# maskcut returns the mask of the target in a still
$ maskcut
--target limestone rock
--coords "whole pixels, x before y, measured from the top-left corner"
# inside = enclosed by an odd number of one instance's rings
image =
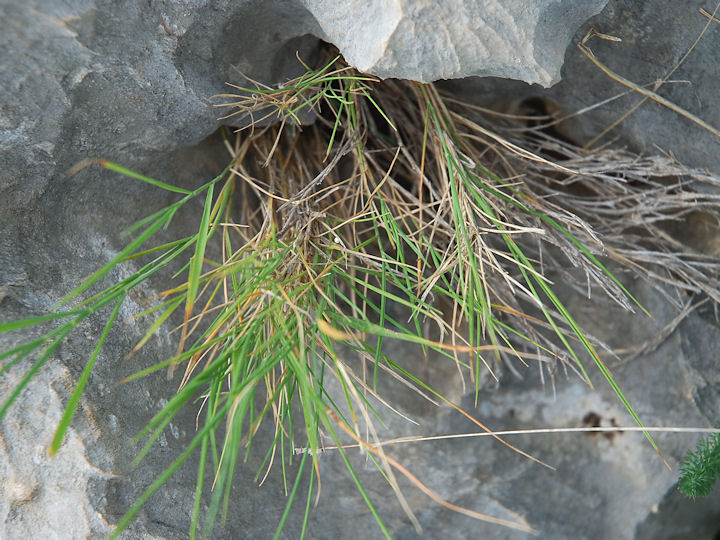
[[[301,0],[318,21],[325,39],[337,45],[349,63],[362,71],[384,78],[391,77],[415,80],[423,82],[472,76],[496,76],[549,86],[558,82],[566,48],[579,26],[607,5],[607,0],[509,0],[455,0],[439,2],[431,0],[375,0],[365,1]]]

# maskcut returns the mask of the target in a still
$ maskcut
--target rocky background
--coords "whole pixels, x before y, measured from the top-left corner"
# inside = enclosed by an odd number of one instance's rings
[[[669,73],[708,25],[696,47],[658,92],[718,128],[720,67],[716,59],[720,28],[697,11],[716,7],[702,2],[565,1],[525,2],[452,2],[451,9],[420,9],[414,2],[168,1],[39,0],[0,3],[0,321],[39,314],[124,246],[119,231],[175,199],[163,191],[91,167],[68,179],[63,173],[83,158],[101,156],[182,187],[196,186],[219,173],[228,159],[216,133],[219,123],[210,96],[224,91],[224,82],[243,82],[242,74],[272,85],[301,73],[294,54],[311,61],[321,38],[336,42],[354,64],[375,73],[427,80],[470,75],[496,75],[442,83],[464,98],[521,110],[556,107],[570,113],[616,97],[575,120],[571,136],[587,142],[641,99],[602,73],[575,46],[591,26],[623,42],[591,41],[595,54],[614,71],[650,88]],[[173,351],[174,337],[163,333],[131,361],[122,360],[145,330],[132,317],[163,284],[151,282],[127,303],[101,355],[65,445],[53,460],[46,451],[65,403],[104,324],[93,320],[73,335],[33,381],[0,426],[0,538],[93,538],[106,536],[135,499],[182,450],[194,433],[194,411],[181,414],[138,470],[128,466],[140,447],[130,441],[176,389],[162,374],[121,386],[115,382]],[[720,532],[720,494],[690,503],[676,491],[677,464],[698,436],[663,434],[656,438],[674,470],[669,471],[640,434],[538,435],[513,438],[513,443],[557,468],[551,472],[484,438],[420,443],[393,448],[393,454],[447,500],[483,512],[525,521],[548,539],[712,539]],[[720,418],[719,324],[711,308],[700,308],[653,350],[631,361],[611,366],[620,385],[647,425],[712,426]],[[612,393],[599,382],[595,393],[569,375],[543,387],[532,367],[520,379],[509,375],[480,394],[477,417],[494,429],[632,424]],[[719,139],[658,104],[647,102],[605,138],[642,152],[670,152],[686,164],[720,173]],[[309,538],[369,538],[382,536],[337,456],[329,451],[322,456],[323,492],[310,520]],[[286,501],[279,467],[261,488],[252,480],[263,457],[260,446],[237,474],[229,519],[214,530],[217,538],[271,538]],[[619,312],[617,307],[567,294],[566,301],[595,335],[620,348],[658,335],[678,311],[644,283],[628,284],[653,314],[653,320]],[[150,500],[124,538],[186,538],[188,533],[197,466],[191,460]],[[529,538],[526,534],[484,524],[442,509],[408,485],[405,491],[429,538]],[[473,431],[472,424],[394,388],[400,407],[422,425],[416,428],[392,419],[388,434],[429,434]],[[362,480],[396,538],[417,536],[381,477],[357,455]],[[451,371],[399,344],[395,356],[423,367],[471,410],[473,396],[464,396]],[[0,397],[8,396],[24,372],[24,365],[0,378]],[[192,230],[193,207],[185,219],[176,219],[168,237]],[[289,520],[283,537],[299,538],[301,515],[297,511]],[[2,335],[0,349],[28,335]]]

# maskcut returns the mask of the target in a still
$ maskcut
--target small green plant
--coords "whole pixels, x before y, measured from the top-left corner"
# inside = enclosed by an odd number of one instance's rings
[[[699,496],[706,496],[710,495],[720,473],[720,433],[707,438],[702,438],[698,441],[695,451],[688,451],[680,467],[681,475],[678,484],[679,490],[688,497],[693,499]]]
[[[88,160],[117,173],[178,194],[179,200],[127,229],[133,238],[113,259],[60,300],[54,313],[0,324],[1,333],[54,322],[60,323],[42,336],[0,353],[0,376],[25,360],[30,366],[0,409],[0,419],[63,341],[84,319],[109,312],[105,327],[73,391],[49,451],[53,454],[60,448],[99,353],[130,290],[179,264],[172,283],[140,317],[155,317],[131,354],[143,347],[164,324],[181,317],[178,353],[125,379],[125,383],[161,370],[183,369],[178,392],[136,438],[146,440],[134,463],[140,463],[179,411],[200,401],[205,415],[187,449],[152,484],[117,525],[115,537],[128,525],[148,498],[197,450],[200,455],[190,535],[211,534],[218,515],[226,516],[237,461],[263,442],[255,439],[260,423],[269,422],[275,429],[258,476],[279,462],[289,497],[275,536],[280,535],[307,468],[311,469],[303,529],[305,535],[312,496],[320,487],[319,453],[325,439],[337,445],[352,478],[384,534],[390,535],[354,470],[342,443],[359,444],[382,472],[412,522],[420,528],[397,483],[398,472],[440,504],[474,517],[527,531],[529,527],[455,506],[439,498],[405,467],[383,451],[373,426],[381,417],[377,404],[393,406],[377,389],[378,377],[393,375],[438,402],[445,402],[489,432],[482,424],[383,352],[383,340],[399,339],[437,351],[473,381],[477,398],[481,370],[537,358],[549,375],[560,362],[591,383],[583,357],[591,359],[637,423],[643,425],[598,353],[597,343],[583,331],[554,291],[546,269],[574,265],[624,307],[644,310],[599,258],[604,254],[644,276],[649,273],[643,263],[655,244],[614,247],[621,228],[654,232],[657,213],[677,211],[670,198],[666,208],[644,210],[642,181],[649,182],[637,159],[615,155],[613,178],[595,161],[586,166],[573,147],[561,165],[542,157],[542,139],[535,139],[535,152],[483,125],[482,111],[443,95],[435,86],[398,81],[379,81],[359,73],[334,58],[319,70],[312,70],[277,89],[235,87],[239,92],[222,96],[230,116],[247,115],[253,121],[236,136],[223,132],[231,163],[219,176],[191,191],[134,172],[106,160]],[[195,198],[204,200],[196,234],[147,248],[154,235],[169,225],[182,207]],[[558,198],[557,175],[583,179],[587,197]],[[137,265],[131,275],[92,294],[113,268],[126,264]],[[639,221],[602,221],[604,202]],[[294,482],[288,483],[287,466],[298,448],[304,448]],[[388,307],[395,302],[411,312],[408,322],[394,319]],[[706,289],[713,280],[698,264],[693,282]],[[346,360],[338,349],[339,341],[355,351],[361,361]],[[684,267],[680,258],[667,258],[666,271]],[[442,339],[429,340],[424,329],[429,321]],[[201,517],[201,499],[211,490],[209,510]],[[313,125],[301,125],[301,112],[313,112]],[[212,486],[203,485],[207,467],[215,472]],[[340,390],[340,398],[328,390],[330,379]],[[496,435],[498,441],[528,456]],[[558,248],[567,261],[558,263]],[[638,177],[639,186],[625,183]]]

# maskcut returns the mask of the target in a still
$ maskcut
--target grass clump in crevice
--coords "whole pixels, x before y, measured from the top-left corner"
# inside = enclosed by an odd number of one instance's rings
[[[311,469],[307,500],[317,496],[320,484],[318,456],[326,439],[338,446],[349,472],[384,534],[390,535],[341,446],[348,440],[361,446],[381,470],[415,527],[420,527],[398,486],[398,472],[440,504],[474,517],[525,530],[532,528],[455,506],[434,494],[406,467],[382,451],[374,425],[393,401],[377,392],[378,377],[393,376],[472,418],[416,375],[383,353],[383,340],[401,339],[441,353],[473,383],[477,397],[482,370],[493,372],[537,360],[542,374],[552,378],[559,367],[569,367],[590,383],[590,357],[639,425],[643,425],[596,350],[600,342],[585,334],[560,300],[546,274],[571,263],[626,309],[642,308],[598,257],[607,256],[644,277],[659,277],[645,264],[661,253],[666,259],[664,278],[680,289],[701,291],[717,299],[715,266],[695,254],[673,254],[663,224],[687,213],[686,194],[689,181],[715,181],[699,176],[669,184],[652,179],[674,169],[670,160],[637,162],[624,154],[590,153],[542,136],[540,131],[522,135],[510,125],[488,123],[486,112],[442,95],[435,86],[399,81],[379,81],[354,71],[335,57],[319,70],[311,70],[279,89],[259,88],[222,96],[231,116],[244,113],[255,119],[250,127],[224,139],[232,161],[219,176],[191,192],[142,176],[107,161],[97,162],[109,169],[179,194],[179,201],[132,226],[133,239],[115,258],[65,297],[56,313],[0,325],[3,333],[59,319],[63,323],[42,337],[1,353],[2,373],[34,354],[35,361],[0,410],[0,418],[63,340],[80,322],[106,308],[113,311],[71,398],[49,451],[59,448],[96,359],[127,293],[139,284],[180,263],[175,285],[159,294],[159,302],[143,314],[156,317],[133,352],[142,347],[176,313],[182,317],[177,354],[128,378],[125,383],[161,370],[182,371],[178,392],[136,438],[147,439],[135,462],[142,460],[178,412],[200,400],[204,417],[187,449],[158,477],[118,525],[116,535],[129,524],[142,505],[196,449],[201,453],[190,534],[211,533],[216,517],[227,514],[233,476],[240,460],[259,444],[254,438],[263,421],[273,426],[274,435],[265,453],[263,472],[278,462],[287,479],[286,465],[299,447],[304,448],[278,532],[282,530],[305,470]],[[204,200],[197,233],[153,248],[145,247],[155,233],[168,226],[182,206],[196,197]],[[144,262],[131,276],[85,299],[86,292],[116,266],[131,259]],[[344,360],[337,343],[344,342],[360,354],[360,363]],[[412,314],[405,322],[392,317],[390,303],[404,305]],[[652,220],[639,218],[649,199],[655,201]],[[200,501],[207,490],[212,491],[209,509],[201,517]],[[301,126],[301,111],[312,111],[315,123]],[[431,341],[424,330],[429,321],[440,339]],[[328,391],[330,378],[341,390],[340,399]],[[213,470],[212,486],[204,485],[206,469]],[[610,218],[610,208],[621,208],[620,218]],[[708,197],[706,208],[715,212],[718,206]],[[582,191],[565,189],[581,182]],[[302,526],[306,532],[309,503]]]

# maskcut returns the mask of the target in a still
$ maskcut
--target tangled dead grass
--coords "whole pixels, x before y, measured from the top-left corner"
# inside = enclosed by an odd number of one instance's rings
[[[577,343],[573,325],[559,306],[543,297],[542,290],[528,275],[548,284],[547,275],[559,275],[589,298],[597,287],[626,310],[643,309],[598,258],[615,262],[613,269],[648,279],[681,310],[694,295],[720,301],[717,234],[720,230],[718,178],[702,171],[688,169],[670,157],[639,156],[620,149],[587,150],[547,132],[558,118],[512,116],[485,109],[443,95],[435,86],[395,80],[376,81],[336,61],[326,72],[333,81],[289,81],[282,90],[261,93],[226,95],[231,114],[252,114],[251,126],[240,131],[233,151],[235,172],[242,181],[246,238],[275,234],[298,247],[298,253],[340,252],[366,295],[383,273],[392,274],[416,303],[430,307],[449,299],[450,305],[426,313],[438,327],[442,342],[448,336],[457,350],[492,342],[497,359],[517,357],[520,350],[541,361],[542,369],[552,376],[559,360],[584,375],[562,335]],[[368,305],[351,290],[347,309],[369,310]],[[311,109],[315,122],[300,126],[297,114],[301,108]],[[288,274],[301,269],[298,257],[288,261]],[[478,363],[467,363],[471,379]],[[483,358],[484,367],[492,371],[494,362]]]

